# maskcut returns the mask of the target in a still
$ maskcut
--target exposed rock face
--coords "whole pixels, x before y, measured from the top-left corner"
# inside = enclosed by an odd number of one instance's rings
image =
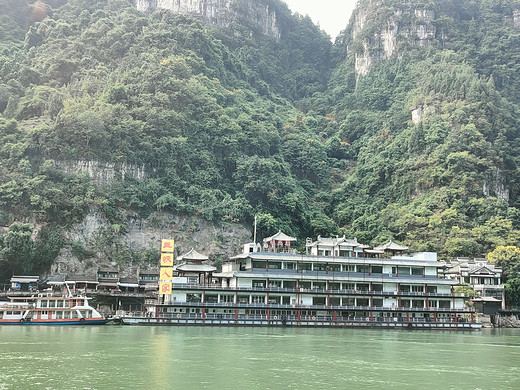
[[[503,176],[501,169],[497,167],[495,172],[489,176],[483,185],[483,191],[484,195],[489,196],[493,196],[509,201],[510,195],[509,190],[505,183],[505,179]]]
[[[363,48],[355,53],[356,74],[361,75],[367,74],[373,65],[382,60],[388,59],[399,52],[400,45],[405,44],[422,47],[430,44],[432,40],[436,39],[438,34],[437,29],[434,24],[435,12],[429,9],[415,8],[412,3],[403,1],[402,5],[384,20],[375,20],[373,15],[380,17],[384,14],[377,11],[385,4],[380,0],[365,3],[363,7],[358,6],[353,15],[352,39],[363,41],[357,46]],[[443,40],[443,34],[439,37]]]
[[[160,240],[164,238],[174,238],[177,256],[183,254],[194,248],[199,252],[208,255],[212,261],[217,258],[227,258],[240,252],[243,244],[251,240],[251,232],[239,224],[222,224],[218,226],[195,217],[181,216],[166,213],[154,214],[147,218],[143,218],[133,212],[127,212],[125,224],[120,228],[124,233],[118,235],[112,242],[109,252],[114,252],[114,246],[120,247],[121,259],[107,258],[103,246],[107,244],[104,239],[109,231],[114,228],[98,209],[92,209],[82,222],[71,228],[66,235],[67,241],[83,248],[84,252],[89,254],[83,259],[78,258],[72,247],[66,247],[60,253],[51,270],[51,274],[64,273],[71,275],[96,275],[98,267],[103,264],[118,267],[122,276],[136,276],[136,267],[149,268],[150,264],[137,264],[131,261],[130,254],[138,255],[150,250],[159,252]]]
[[[66,174],[72,174],[76,175],[85,173],[89,175],[92,181],[99,185],[110,183],[117,177],[125,178],[125,176],[130,176],[139,180],[143,180],[147,179],[147,174],[145,165],[139,166],[127,164],[126,163],[118,165],[101,163],[97,161],[87,161],[79,160],[77,161],[55,161],[55,165]]]
[[[137,9],[141,11],[153,11],[159,9],[169,10],[176,13],[194,17],[208,23],[229,27],[235,22],[242,18],[247,20],[262,31],[263,34],[274,37],[277,40],[281,38],[281,34],[276,12],[267,4],[259,0],[244,0],[240,1],[228,0],[133,0]]]

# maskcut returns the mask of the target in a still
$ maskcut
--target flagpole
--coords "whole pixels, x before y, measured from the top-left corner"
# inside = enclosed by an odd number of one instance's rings
[[[255,213],[254,222],[254,237],[253,241],[256,246],[256,237],[257,231],[256,233],[257,225],[257,217]]]

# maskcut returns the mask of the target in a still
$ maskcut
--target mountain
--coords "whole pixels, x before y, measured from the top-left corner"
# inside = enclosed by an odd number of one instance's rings
[[[519,165],[520,1],[456,0],[361,0],[344,32],[331,45],[330,38],[307,18],[293,13],[279,0],[240,1],[92,0],[16,1],[0,0],[4,28],[0,32],[0,257],[4,273],[57,271],[89,272],[104,260],[128,268],[156,264],[157,249],[152,244],[165,235],[176,237],[179,252],[195,247],[208,251],[214,261],[233,253],[245,239],[257,214],[259,237],[282,230],[303,240],[306,236],[346,234],[370,245],[393,238],[415,250],[438,251],[442,258],[485,255],[499,245],[516,245],[520,239]]]

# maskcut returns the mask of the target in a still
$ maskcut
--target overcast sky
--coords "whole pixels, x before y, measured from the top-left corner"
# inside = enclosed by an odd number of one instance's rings
[[[319,24],[322,29],[330,35],[332,39],[336,38],[340,31],[346,28],[352,11],[357,3],[357,0],[283,0],[293,12],[296,12],[302,15],[308,15],[312,19],[314,23]]]

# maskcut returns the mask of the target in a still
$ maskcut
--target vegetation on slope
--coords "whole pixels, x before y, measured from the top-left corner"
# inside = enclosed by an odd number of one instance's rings
[[[114,226],[123,227],[120,210],[131,209],[145,216],[161,211],[199,216],[210,221],[249,222],[258,213],[261,233],[281,229],[299,237],[344,234],[375,245],[392,238],[418,250],[438,251],[442,258],[461,256],[484,256],[498,246],[519,246],[520,235],[519,138],[520,30],[512,15],[520,8],[519,0],[363,1],[363,7],[378,6],[355,38],[352,24],[334,44],[306,18],[293,16],[284,4],[270,0],[277,9],[284,37],[279,41],[254,33],[246,22],[230,31],[165,12],[140,14],[126,0],[78,1],[51,4],[41,21],[20,11],[20,3],[2,0],[1,6],[9,10],[3,17],[12,28],[2,30],[0,65],[0,225],[11,226],[1,244],[3,261],[21,269],[23,264],[11,255],[18,244],[31,260],[23,270],[37,270],[51,264],[54,254],[43,243],[53,236],[54,248],[71,244],[60,240],[62,228],[81,219],[93,206],[101,209]],[[404,28],[418,21],[404,16],[411,8],[434,10],[437,35],[424,46],[417,46],[417,38],[399,34],[395,56],[375,64],[366,76],[355,75],[355,58],[386,25],[384,21],[395,16]],[[59,164],[76,161],[93,161],[120,166],[144,167],[145,179],[135,179],[129,174],[97,187],[84,175],[65,175]],[[45,227],[36,238],[27,234],[31,227],[14,223],[31,221]],[[124,234],[124,229],[115,229],[114,241]]]

